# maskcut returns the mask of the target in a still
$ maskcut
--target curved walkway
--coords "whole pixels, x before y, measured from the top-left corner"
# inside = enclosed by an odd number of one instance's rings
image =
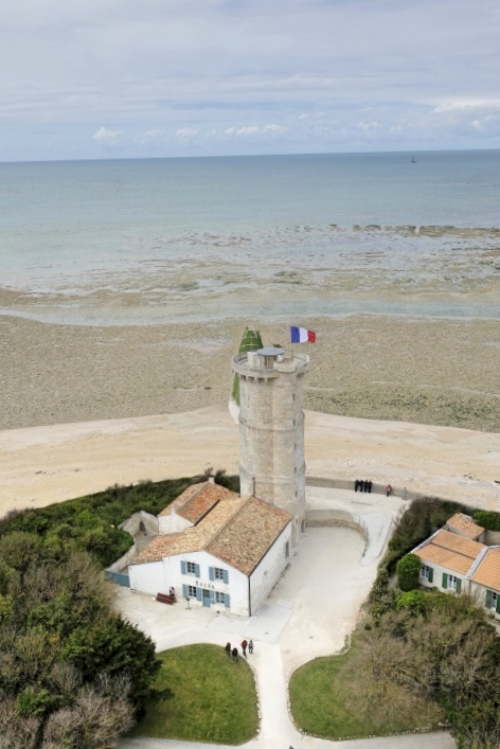
[[[117,595],[117,607],[123,615],[153,639],[159,651],[178,646],[202,642],[224,645],[228,641],[238,645],[244,638],[254,640],[255,650],[249,661],[255,676],[260,706],[261,722],[258,736],[243,746],[247,749],[330,749],[336,747],[355,749],[421,749],[456,749],[453,739],[446,733],[400,736],[336,742],[301,735],[294,726],[288,711],[287,686],[291,673],[301,664],[313,658],[338,652],[354,628],[360,606],[367,596],[376,574],[378,558],[385,545],[392,521],[401,510],[402,501],[396,497],[382,498],[378,495],[356,495],[352,492],[313,488],[308,490],[308,511],[338,511],[354,513],[367,527],[370,540],[368,545],[360,534],[348,528],[322,527],[308,528],[285,574],[257,615],[248,619],[214,614],[208,609],[186,609],[184,602],[172,607],[161,605],[149,597],[119,588]],[[120,749],[206,749],[214,746],[162,739],[135,738],[122,740]],[[328,512],[323,518],[328,526]]]

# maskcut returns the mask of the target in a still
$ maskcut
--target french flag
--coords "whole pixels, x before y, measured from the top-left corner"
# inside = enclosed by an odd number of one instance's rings
[[[316,333],[307,329],[299,327],[291,326],[290,330],[291,332],[291,343],[301,343],[308,342],[312,343],[316,342]]]

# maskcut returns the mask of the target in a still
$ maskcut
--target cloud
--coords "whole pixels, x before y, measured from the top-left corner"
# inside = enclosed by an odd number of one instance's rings
[[[358,122],[356,127],[366,132],[373,131],[378,129],[381,127],[380,123],[375,121],[370,121],[372,122]]]
[[[175,134],[177,138],[184,140],[185,139],[195,138],[198,134],[198,129],[194,128],[184,127],[186,128],[181,128],[177,130]]]
[[[478,109],[500,109],[500,99],[495,97],[484,99],[474,98],[459,100],[452,100],[444,101],[436,106],[432,111],[437,114],[448,112]]]
[[[94,135],[92,136],[94,140],[98,140],[107,144],[115,144],[125,132],[122,130],[112,130],[103,126],[98,129]]]
[[[233,126],[225,129],[224,132],[225,135],[240,137],[244,137],[258,135],[277,134],[281,134],[286,132],[288,128],[274,124],[268,124],[264,126],[250,125],[252,126],[244,126],[237,128]]]
[[[151,129],[143,133],[143,139],[148,140],[155,140],[163,136],[163,131],[161,130],[155,129]]]
[[[96,157],[97,145],[122,149],[120,155],[164,154],[173,155],[263,152],[304,152],[402,147],[500,147],[498,74],[500,59],[498,9],[493,0],[425,0],[401,2],[389,0],[256,0],[235,2],[211,0],[91,0],[75,4],[63,0],[0,2],[0,66],[10,74],[3,79],[0,106],[0,159],[28,158],[37,158],[58,158],[57,144],[65,144],[64,157]],[[97,122],[119,123],[120,130],[102,126],[89,138]],[[52,152],[45,151],[50,140]]]

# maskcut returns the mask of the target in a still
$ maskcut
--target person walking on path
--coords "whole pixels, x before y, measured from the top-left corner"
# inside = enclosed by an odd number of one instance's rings
[[[232,657],[234,662],[237,662],[238,660],[238,651],[236,647],[235,646],[232,650]]]
[[[229,658],[230,655],[231,657],[231,645],[228,641],[225,647],[225,651]]]
[[[244,639],[241,644],[241,646],[243,653],[244,656],[247,657],[246,648],[247,650],[248,644],[248,643],[246,639]]]
[[[253,642],[253,640],[250,640],[248,644],[248,650],[249,654],[253,654],[254,647]]]

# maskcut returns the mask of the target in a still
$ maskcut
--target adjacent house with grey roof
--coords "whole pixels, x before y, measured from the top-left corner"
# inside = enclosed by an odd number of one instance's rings
[[[264,601],[286,567],[291,548],[291,514],[254,496],[242,497],[208,480],[190,487],[158,515],[159,534],[129,563],[130,588],[155,595],[168,592],[174,587],[178,600],[181,596],[192,606],[209,607],[216,610],[229,610],[236,615],[251,616]]]

